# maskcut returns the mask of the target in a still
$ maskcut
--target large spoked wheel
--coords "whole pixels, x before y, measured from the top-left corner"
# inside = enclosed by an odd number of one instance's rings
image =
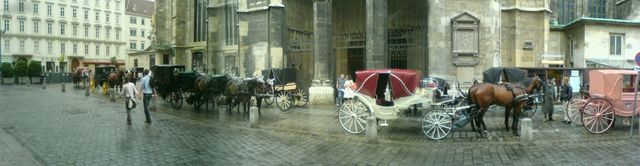
[[[174,109],[180,109],[182,107],[183,101],[183,97],[181,92],[179,91],[177,91],[170,94],[170,98],[169,101],[171,105]]]
[[[282,91],[278,93],[277,94],[275,97],[276,106],[282,111],[286,111],[290,108],[292,103],[291,98],[291,97],[286,91]]]
[[[453,123],[450,115],[449,115],[444,111],[439,109],[435,109],[427,112],[422,118],[422,130],[425,135],[429,138],[435,140],[439,140],[445,138],[451,132]]]
[[[293,95],[294,103],[296,106],[303,107],[307,106],[309,97],[307,93],[305,91],[298,89]]]
[[[539,104],[535,102],[528,103],[528,106],[524,107],[527,108],[523,110],[522,115],[521,117],[525,117],[532,118],[538,110],[538,106]]]
[[[588,100],[580,99],[572,99],[571,101],[567,102],[567,104],[565,106],[565,113],[566,115],[572,123],[577,125],[582,126],[583,125],[581,117],[581,111],[580,111],[587,101]]]
[[[358,100],[347,100],[340,108],[338,113],[339,119],[341,125],[344,130],[350,133],[356,134],[364,132],[366,129],[367,124],[366,123],[366,117],[371,116],[370,111],[366,105],[362,102]]]
[[[603,98],[593,98],[588,101],[585,105],[581,115],[582,122],[587,130],[592,133],[597,134],[602,133],[609,129],[613,125],[615,116],[614,115],[615,111],[613,105],[607,100]]]

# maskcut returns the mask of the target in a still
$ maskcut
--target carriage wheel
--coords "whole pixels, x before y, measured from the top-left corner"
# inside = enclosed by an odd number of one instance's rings
[[[264,98],[265,104],[270,105],[272,105],[275,101],[275,97],[273,96],[269,96],[271,97],[266,97]]]
[[[291,97],[286,91],[282,91],[278,93],[277,94],[275,98],[276,106],[282,111],[287,111],[291,106]]]
[[[440,109],[435,109],[427,112],[422,118],[422,130],[425,135],[431,139],[435,140],[439,140],[446,137],[450,133],[452,129],[452,125],[453,125],[451,117],[444,111]]]
[[[364,132],[366,129],[367,124],[366,123],[366,117],[371,116],[370,111],[366,105],[362,101],[356,100],[347,100],[340,108],[338,113],[339,119],[341,125],[344,130],[350,133],[356,134]]]
[[[180,109],[183,103],[183,97],[181,92],[179,91],[177,91],[170,94],[170,98],[169,101],[171,105],[174,109]]]
[[[295,101],[294,102],[296,106],[303,107],[307,106],[309,97],[307,93],[305,91],[301,90],[297,90],[293,95],[295,96],[293,97]]]
[[[579,99],[573,99],[565,105],[565,113],[571,122],[577,125],[582,126],[583,124],[582,122],[580,109],[583,107],[586,101],[587,100]]]
[[[532,118],[538,110],[538,105],[540,105],[534,102],[531,103],[531,108],[529,110],[525,110],[522,112],[522,116],[520,117],[525,117]]]
[[[589,132],[596,134],[602,133],[609,129],[613,125],[615,116],[614,115],[615,111],[613,105],[607,100],[603,98],[593,98],[588,101],[585,105],[581,115],[581,119],[584,126]]]

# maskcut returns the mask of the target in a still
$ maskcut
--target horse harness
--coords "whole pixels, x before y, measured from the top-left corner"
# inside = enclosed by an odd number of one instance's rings
[[[515,106],[516,102],[523,100],[524,100],[528,99],[528,95],[529,96],[526,91],[523,90],[523,94],[521,95],[516,96],[515,91],[515,87],[510,83],[507,82],[503,83],[503,87],[504,85],[506,89],[511,92],[513,98],[512,103],[513,106]]]

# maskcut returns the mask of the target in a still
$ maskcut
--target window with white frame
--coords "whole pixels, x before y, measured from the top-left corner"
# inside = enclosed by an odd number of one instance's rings
[[[33,42],[34,48],[34,53],[39,53],[39,40],[34,40],[34,44]]]
[[[105,21],[107,24],[110,23],[110,14],[109,13],[105,13]]]
[[[106,9],[110,9],[110,2],[111,1],[107,0],[105,2]]]
[[[77,27],[77,25],[73,25],[72,27],[73,33],[72,31],[73,35],[73,36],[77,36],[78,25]]]
[[[84,19],[87,20],[88,20],[89,15],[89,11],[85,9],[84,12]]]
[[[144,39],[145,35],[145,30],[143,28],[141,31],[141,37],[143,37]]]
[[[130,16],[130,23],[132,24],[136,24],[137,22],[136,17],[132,16]]]
[[[84,26],[84,37],[89,37],[89,26]]]
[[[116,47],[116,51],[115,54],[118,55],[120,54],[120,46],[114,46]]]
[[[52,16],[52,8],[51,4],[47,4],[47,14],[48,16]]]
[[[145,25],[145,19],[144,18],[140,18],[141,22],[140,20],[141,24],[141,25]]]
[[[67,26],[63,23],[61,24],[60,25],[60,33],[61,35],[65,35],[66,28],[64,27]]]
[[[77,44],[74,43],[73,46],[73,54],[76,55],[77,55]]]
[[[96,23],[100,22],[100,16],[99,12],[94,12],[96,13],[95,16],[95,21]]]
[[[33,13],[37,15],[39,12],[39,4],[34,2],[33,7]]]
[[[65,13],[65,8],[64,7],[60,7],[60,16],[63,17],[64,17]]]
[[[97,43],[95,47],[95,52],[96,56],[99,56],[100,52],[100,47]]]
[[[4,44],[5,48],[3,49],[5,53],[8,52],[10,52],[10,41],[7,39],[5,39]]]
[[[120,9],[120,2],[118,1],[114,2],[116,3],[116,9]]]
[[[8,19],[4,19],[4,30],[6,31],[10,31],[10,20]]]
[[[84,46],[84,54],[87,55],[89,54],[89,46],[90,45],[86,44]]]
[[[95,30],[96,34],[96,38],[99,38],[100,36],[100,32],[99,34],[100,30],[100,27],[96,27],[96,32]]]
[[[9,10],[9,2],[8,1],[10,0],[4,0],[3,6],[3,10],[6,12],[10,11]]]
[[[48,53],[51,54],[53,53],[53,43],[52,42],[48,42],[47,49]]]
[[[141,45],[140,49],[144,50],[145,48],[145,42],[143,41],[142,40],[140,45]]]
[[[116,14],[115,19],[116,19],[115,23],[118,24],[120,24],[120,14]]]
[[[65,50],[66,52],[65,47],[65,43],[61,43],[60,48],[60,52],[61,54],[65,54]]]
[[[52,31],[54,30],[52,30],[53,24],[50,22],[48,22],[47,25],[47,33],[50,35],[52,35]]]
[[[130,36],[136,36],[137,34],[135,33],[137,33],[136,29],[130,29]]]
[[[72,10],[72,16],[74,19],[77,18],[77,10],[78,9],[74,8]]]
[[[20,32],[24,32],[25,30],[25,25],[24,27],[25,21],[26,20],[19,20],[19,30]]]
[[[610,34],[610,54],[613,55],[622,55],[623,47],[622,47],[624,44],[624,34]]]
[[[25,40],[20,40],[19,42],[19,46],[20,52],[24,53],[25,49]]]
[[[17,10],[21,13],[24,12],[24,2],[19,2],[18,5],[18,9],[20,10]]]
[[[136,41],[130,41],[130,49],[136,49]]]
[[[33,24],[33,31],[34,33],[38,33],[39,31],[39,21],[34,21]]]
[[[119,40],[120,38],[120,30],[116,30],[115,32],[116,40]]]
[[[105,38],[108,39],[110,38],[110,32],[111,28],[105,28]]]

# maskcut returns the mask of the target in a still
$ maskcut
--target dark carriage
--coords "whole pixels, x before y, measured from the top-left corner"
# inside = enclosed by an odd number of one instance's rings
[[[157,91],[161,97],[167,101],[169,101],[174,109],[180,109],[185,101],[189,104],[193,105],[196,110],[208,101],[221,96],[225,85],[229,78],[227,75],[207,75],[195,72],[196,71],[185,71],[185,65],[158,65],[153,67],[153,74],[154,72],[153,83],[157,86]],[[200,79],[202,79],[203,87],[196,87],[196,82]]]
[[[108,75],[112,72],[114,72],[118,69],[114,66],[97,66],[99,67],[95,67],[94,78],[95,86],[100,87],[102,87],[102,90],[105,95],[107,92],[108,87],[104,85],[108,85],[107,81],[108,77]]]
[[[301,88],[297,82],[297,70],[294,68],[280,68],[278,69],[270,69],[262,70],[262,73],[265,80],[271,84],[272,89],[271,93],[271,97],[266,98],[265,103],[270,104],[275,103],[278,108],[283,111],[287,111],[292,105],[303,107],[307,105],[309,97],[307,90],[303,90],[306,88]]]
[[[153,75],[152,82],[155,85],[157,93],[161,96],[160,97],[171,103],[172,107],[175,109],[181,108],[183,100],[181,90],[181,84],[178,80],[178,73],[185,71],[185,65],[157,65],[152,67],[152,71]]]

